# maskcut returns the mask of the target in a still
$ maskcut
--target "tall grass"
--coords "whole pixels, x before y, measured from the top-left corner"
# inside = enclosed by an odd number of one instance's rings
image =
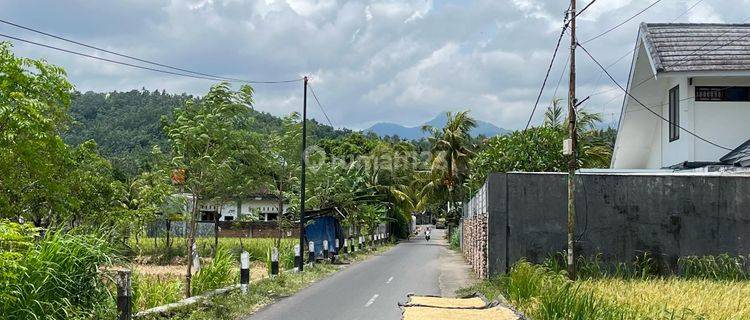
[[[725,256],[711,257],[691,257],[680,260],[680,273],[662,277],[653,257],[643,253],[631,262],[608,267],[597,257],[577,261],[581,278],[577,281],[568,281],[561,263],[549,260],[543,265],[534,265],[525,261],[516,263],[509,273],[464,290],[464,292],[479,291],[491,298],[501,294],[506,297],[523,312],[535,320],[557,319],[750,319],[750,282],[746,280],[745,258]]]
[[[135,270],[132,274],[132,284],[133,294],[132,299],[133,307],[133,311],[136,312],[152,308],[158,306],[178,301],[184,298],[184,288],[183,279],[169,276],[152,276],[144,275]]]
[[[105,238],[92,235],[81,235],[59,232],[47,233],[46,238],[27,246],[17,247],[13,260],[3,262],[4,265],[13,265],[11,272],[7,269],[0,273],[0,315],[0,319],[33,319],[41,317],[47,319],[96,318],[111,310],[115,300],[102,280],[104,276],[100,270],[101,266],[110,265],[113,253]],[[1,250],[4,258],[11,257],[9,249],[3,245]],[[5,238],[0,238],[0,242],[5,242]]]
[[[727,254],[723,254],[716,256],[690,256],[678,258],[676,269],[671,268],[664,263],[656,256],[649,252],[641,252],[629,262],[622,262],[614,264],[603,262],[602,255],[598,254],[590,257],[580,256],[576,258],[576,274],[579,279],[595,279],[608,278],[631,279],[645,279],[669,277],[675,276],[680,278],[691,279],[732,280],[736,281],[743,280],[750,280],[750,256],[731,256]],[[555,272],[565,272],[566,268],[564,261],[565,253],[558,253],[545,260],[542,265],[546,268]]]
[[[236,275],[234,271],[235,259],[228,250],[220,246],[211,262],[202,268],[196,273],[191,282],[191,292],[195,295],[197,295],[210,290],[227,286],[235,282]]]
[[[157,239],[155,246],[153,238],[143,238],[138,245],[131,238],[129,255],[134,256],[140,255],[145,256],[161,257],[160,262],[167,263],[174,257],[184,257],[187,255],[185,238],[179,237],[173,239],[172,248],[168,250],[162,238]],[[219,238],[219,245],[227,249],[237,260],[242,250],[246,251],[250,254],[251,260],[264,261],[267,259],[267,253],[274,245],[276,239],[268,238]],[[279,260],[281,268],[292,268],[294,261],[294,254],[293,249],[294,245],[298,243],[299,239],[283,238],[279,250]],[[213,238],[196,238],[196,246],[201,257],[209,257],[213,255]]]
[[[678,259],[678,267],[679,273],[682,277],[690,279],[703,279],[726,280],[738,281],[739,280],[750,280],[750,257],[746,256],[731,256],[727,254],[723,254],[718,256],[691,256]]]

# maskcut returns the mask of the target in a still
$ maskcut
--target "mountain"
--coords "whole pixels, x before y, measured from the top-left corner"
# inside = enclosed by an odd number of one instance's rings
[[[185,94],[171,94],[164,91],[149,91],[144,89],[121,92],[75,92],[69,112],[73,122],[68,131],[63,133],[64,142],[74,146],[91,139],[97,143],[100,153],[111,161],[118,177],[123,180],[134,176],[148,165],[153,145],[167,152],[169,144],[163,129],[162,117],[171,118],[174,108],[184,106],[188,100],[198,101],[198,97]],[[281,127],[282,119],[268,113],[252,110],[250,113],[255,119],[250,130],[265,134],[269,133]],[[336,129],[319,123],[313,119],[308,119],[308,134],[311,139],[336,138],[352,132],[347,129]]]
[[[412,140],[428,137],[428,133],[421,131],[422,126],[410,127],[388,122],[380,122],[382,123],[377,123],[365,130],[372,132],[382,137],[387,135],[392,136],[397,135],[401,138]],[[481,135],[489,137],[497,135],[503,135],[511,132],[511,130],[503,129],[485,121],[477,120],[477,126],[469,133],[473,136],[477,136]],[[424,125],[429,125],[438,128],[442,128],[447,122],[447,116],[445,112],[438,115],[433,119],[425,123]]]

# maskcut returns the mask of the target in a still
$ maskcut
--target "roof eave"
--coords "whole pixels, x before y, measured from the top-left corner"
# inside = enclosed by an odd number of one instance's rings
[[[653,56],[649,50],[648,42],[646,36],[647,32],[646,23],[641,23],[641,25],[635,44],[633,52],[626,90],[630,93],[633,85],[633,78],[640,51],[640,45],[643,43],[650,64],[654,79],[658,79],[658,74],[657,63],[661,64],[660,60],[657,62],[653,60]],[[620,117],[618,123],[617,134],[615,138],[615,143],[613,149],[613,154],[610,165],[610,168],[614,168],[617,157],[617,151],[620,147],[621,142],[620,133],[624,118],[627,105],[630,98],[629,95],[625,94],[623,100],[621,108]]]

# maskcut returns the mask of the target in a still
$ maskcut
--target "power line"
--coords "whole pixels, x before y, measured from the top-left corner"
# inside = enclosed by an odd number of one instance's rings
[[[0,33],[0,37],[4,37],[10,39],[26,43],[51,49],[76,55],[108,62],[140,69],[163,73],[174,75],[199,79],[209,80],[216,81],[222,81],[223,79],[187,74],[158,69],[153,68],[144,66],[137,65],[125,62],[108,59],[74,51],[49,45],[44,44],[20,38],[7,35]]]
[[[693,61],[687,58],[695,57],[699,57],[717,50],[732,44],[737,41],[742,40],[747,37],[750,36],[750,32],[744,34],[726,43],[719,45],[712,49],[701,53],[696,55],[699,51],[713,42],[733,30],[728,28],[728,30],[715,37],[709,41],[699,47],[693,51],[684,58],[679,60],[674,63],[668,65],[665,67],[672,67],[679,66],[687,62]],[[653,76],[646,78],[637,84],[632,88],[637,88],[648,81],[656,77],[656,74],[651,75]],[[744,23],[750,20],[750,16],[744,20],[740,23]]]
[[[593,0],[588,4],[581,10],[577,13],[576,12],[575,17],[577,17],[579,16],[591,6],[597,1],[595,0]]]
[[[568,27],[568,23],[567,16],[568,12],[566,10],[566,17],[560,34],[557,41],[553,54],[544,78],[542,85],[540,89],[533,108],[526,125],[524,131],[528,129],[537,108],[545,87],[558,52],[560,47],[561,41]]]
[[[0,19],[0,23],[2,23],[39,34],[88,48],[100,51],[117,56],[157,66],[203,77],[233,82],[250,83],[264,84],[287,83],[300,81],[303,79],[296,79],[276,81],[261,81],[242,79],[209,74],[169,65],[144,59],[121,53],[116,52],[102,48],[66,38],[29,27],[17,24],[6,20]],[[36,43],[18,38],[12,38],[18,41],[22,41],[33,44],[40,45]],[[50,46],[41,45],[50,48],[52,47]],[[104,60],[110,62],[114,62],[111,60]],[[5,37],[10,38],[12,37],[3,35]],[[132,66],[131,64],[127,64],[128,66]],[[150,71],[154,69],[146,69]]]
[[[563,78],[566,73],[567,70],[570,57],[569,55],[568,55],[562,71],[559,78],[556,86],[552,96],[553,96],[553,100],[556,96]]]
[[[331,127],[335,129],[336,128],[333,124],[325,111],[316,94],[312,86],[308,82],[308,86],[310,89],[310,91],[312,94],[316,103],[319,107],[321,111],[325,117]]]
[[[647,7],[618,24],[603,32],[594,37],[584,41],[582,44],[586,44],[597,39],[618,28],[635,18],[651,8],[655,5],[662,1],[663,0],[657,0],[651,4]]]
[[[631,49],[608,65],[606,68],[608,70],[615,65],[631,54],[635,53],[639,46],[634,47],[636,48]],[[698,5],[705,0],[698,0],[679,15],[669,21],[670,24],[687,14],[691,11]],[[618,89],[616,88],[610,88],[593,93],[588,96],[592,97],[598,95]],[[597,82],[597,84],[600,79],[604,72],[600,72]]]
[[[729,151],[733,151],[734,149],[726,147],[714,142],[707,139],[683,127],[678,123],[673,122],[668,119],[664,117],[647,106],[625,89],[622,85],[617,82],[614,78],[604,67],[598,60],[594,58],[590,52],[580,43],[578,45],[598,67],[605,71],[604,72],[616,86],[632,99],[648,111],[657,117],[671,125],[672,125],[684,131],[698,139],[703,141],[713,146]]]

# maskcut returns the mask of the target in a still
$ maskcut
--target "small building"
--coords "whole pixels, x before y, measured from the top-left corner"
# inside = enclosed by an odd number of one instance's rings
[[[706,166],[737,167],[750,165],[750,58],[750,24],[683,24],[643,23],[639,31],[626,90],[634,97],[625,96],[611,165],[612,169],[693,169]]]
[[[201,213],[201,221],[214,221],[214,214],[219,215],[219,221],[227,221],[242,220],[242,216],[253,216],[259,221],[273,221],[277,220],[279,209],[279,201],[276,195],[261,193],[235,200],[229,201],[220,206],[214,203],[201,204],[199,209]],[[288,209],[288,201],[285,200],[282,209],[285,214]]]

